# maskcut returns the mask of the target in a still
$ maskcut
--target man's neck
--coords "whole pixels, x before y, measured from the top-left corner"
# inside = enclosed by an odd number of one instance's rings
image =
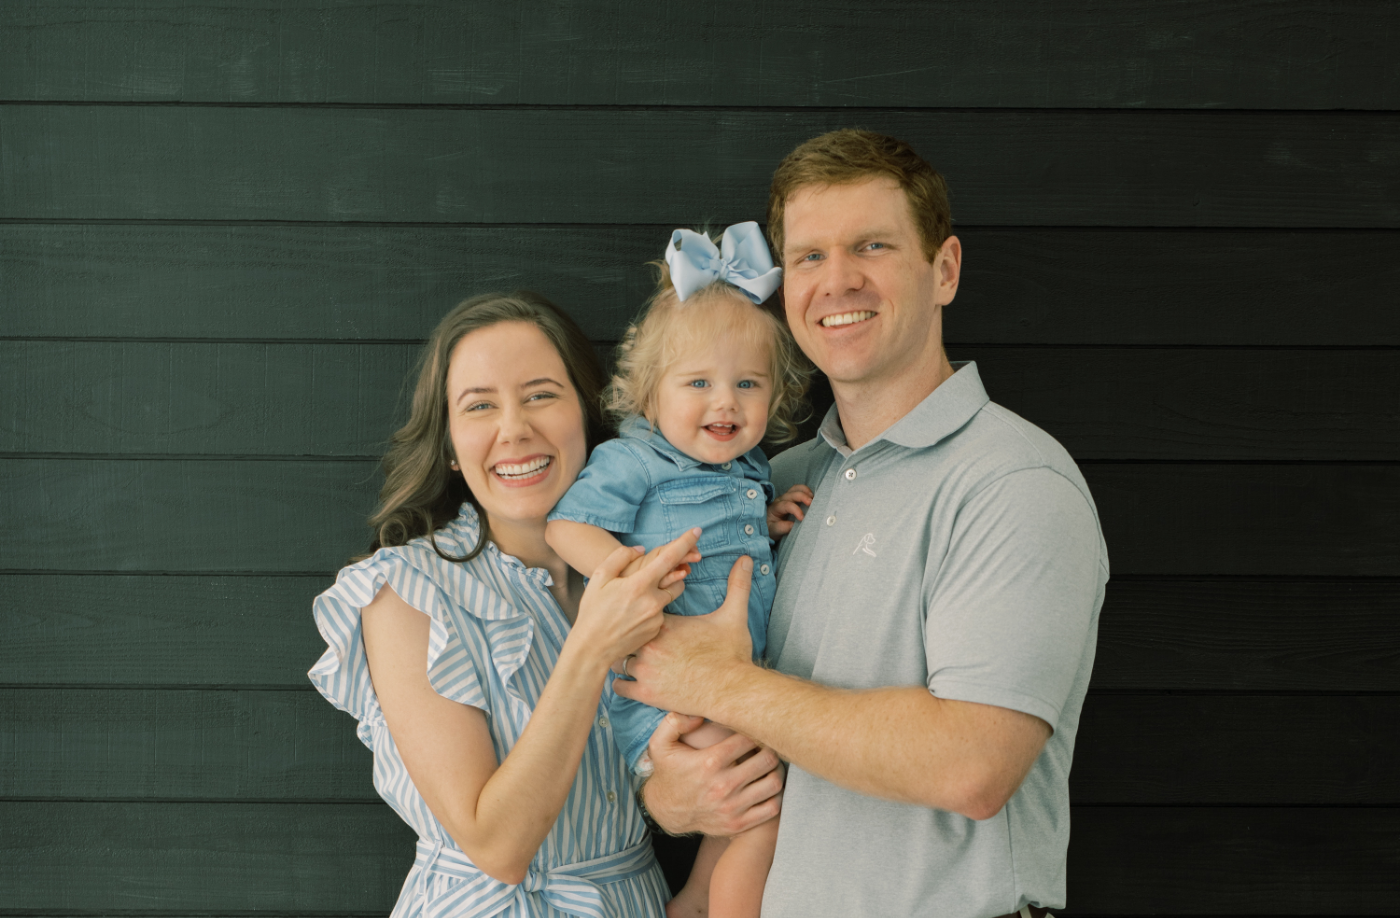
[[[832,390],[840,421],[849,449],[855,450],[870,442],[905,416],[916,407],[955,372],[940,346],[937,360],[921,371],[909,374],[894,384],[882,381],[866,383],[843,383],[832,380]]]

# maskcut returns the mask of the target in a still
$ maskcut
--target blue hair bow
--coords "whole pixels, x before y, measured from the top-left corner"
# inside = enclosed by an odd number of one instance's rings
[[[724,231],[719,249],[706,236],[684,229],[675,230],[664,254],[674,288],[682,302],[692,294],[716,281],[724,281],[739,288],[756,304],[762,303],[777,290],[781,283],[782,269],[774,266],[768,247],[756,222],[750,221],[731,226]]]

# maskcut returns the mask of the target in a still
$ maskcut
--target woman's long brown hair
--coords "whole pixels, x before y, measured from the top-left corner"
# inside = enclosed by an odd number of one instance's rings
[[[370,550],[404,544],[417,537],[428,535],[438,555],[450,561],[467,561],[479,554],[489,538],[489,519],[459,473],[449,467],[453,457],[449,435],[446,382],[452,352],[464,335],[503,322],[526,322],[538,328],[557,350],[581,402],[588,450],[606,436],[600,395],[607,380],[594,348],[577,324],[546,298],[523,290],[506,294],[485,294],[463,301],[443,318],[428,340],[417,365],[417,380],[408,422],[393,434],[382,464],[385,479],[377,508],[369,520],[375,533]],[[463,501],[471,502],[481,520],[481,536],[468,554],[459,558],[445,554],[431,536],[457,516]]]

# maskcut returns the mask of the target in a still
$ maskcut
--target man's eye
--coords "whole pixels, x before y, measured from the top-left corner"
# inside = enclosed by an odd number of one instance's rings
[[[867,249],[881,249],[886,248],[886,244],[879,242],[873,242],[868,244]]]
[[[802,260],[810,262],[822,260],[823,256],[819,253],[810,253],[805,255]]]

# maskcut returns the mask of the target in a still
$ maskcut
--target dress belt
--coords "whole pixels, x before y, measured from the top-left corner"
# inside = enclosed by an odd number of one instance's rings
[[[466,914],[488,918],[505,910],[516,900],[527,906],[529,893],[538,893],[554,908],[580,918],[606,918],[600,886],[636,877],[648,871],[656,863],[649,839],[615,854],[555,867],[545,872],[530,868],[521,884],[509,885],[485,874],[458,849],[446,847],[439,841],[430,841],[419,838],[414,869],[419,871],[420,889],[424,891],[423,918],[450,918]],[[430,875],[446,876],[461,880],[428,901],[426,886]]]

